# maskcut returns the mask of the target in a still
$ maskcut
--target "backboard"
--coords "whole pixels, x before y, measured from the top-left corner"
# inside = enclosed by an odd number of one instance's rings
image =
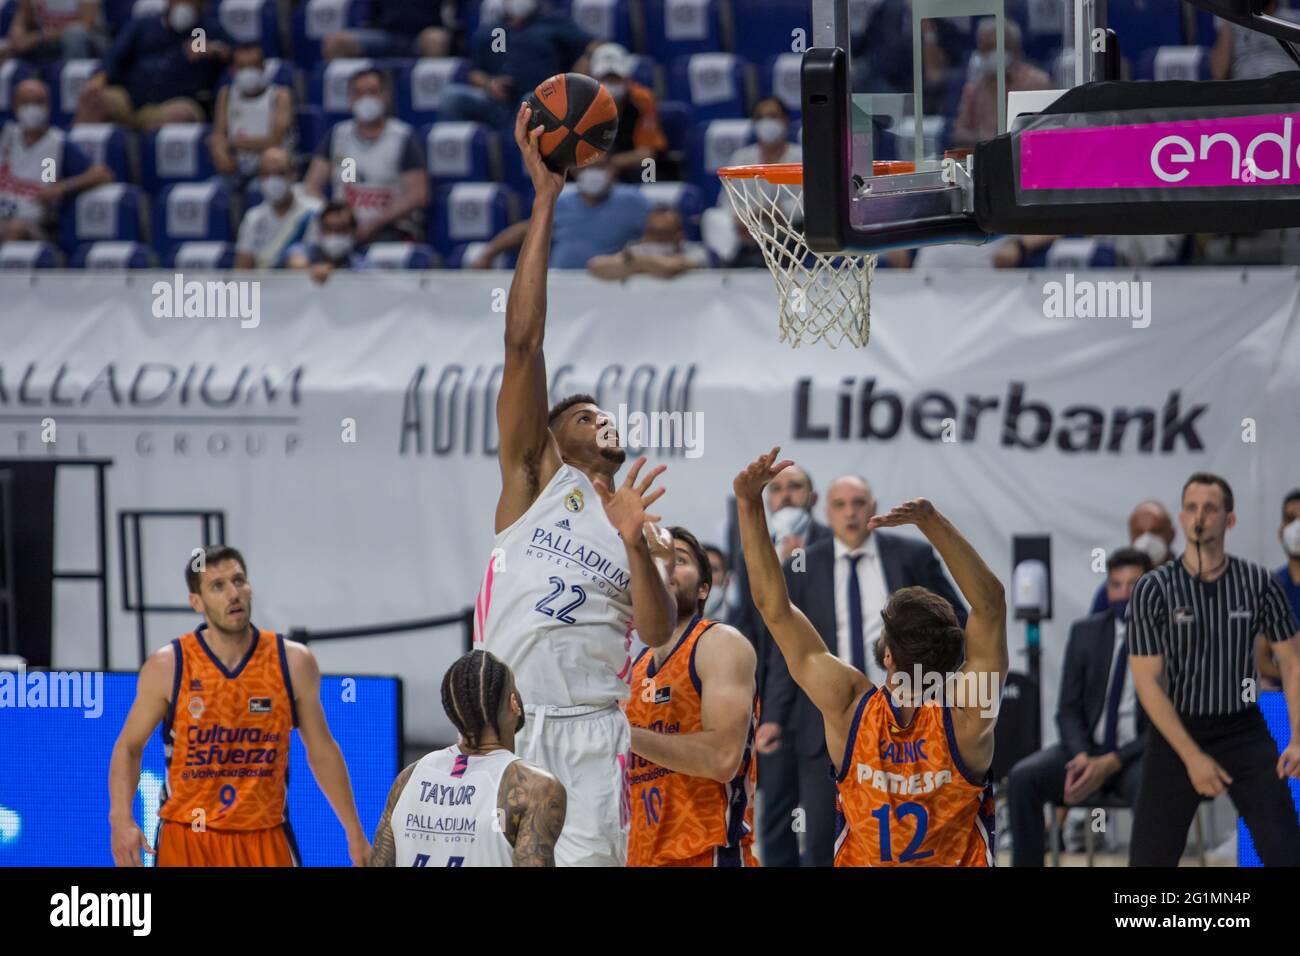
[[[819,252],[842,250],[873,252],[937,242],[982,241],[987,237],[971,221],[968,149],[1009,129],[1008,92],[1031,90],[1065,90],[1095,79],[1095,0],[811,0],[813,33],[802,68],[805,230],[810,247]],[[873,161],[913,162],[915,171],[890,176],[873,176]]]

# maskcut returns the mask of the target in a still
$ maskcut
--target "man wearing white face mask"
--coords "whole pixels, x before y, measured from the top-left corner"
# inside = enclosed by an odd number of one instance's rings
[[[356,241],[359,247],[374,241],[418,241],[422,234],[423,212],[428,200],[428,183],[423,151],[411,125],[389,115],[389,86],[385,74],[371,67],[355,72],[349,82],[353,118],[337,124],[322,138],[303,181],[308,194],[320,197],[344,201],[350,206],[357,220]]]
[[[673,178],[674,171],[663,168],[667,141],[660,122],[658,108],[653,91],[631,78],[633,64],[632,57],[625,48],[616,43],[605,43],[595,48],[590,57],[589,74],[608,90],[618,106],[618,132],[609,152],[610,161],[620,180],[626,182],[641,182],[647,159],[657,163],[656,178],[660,181]]]
[[[1172,557],[1172,546],[1175,535],[1172,519],[1163,505],[1156,500],[1146,500],[1135,506],[1128,519],[1128,529],[1130,546],[1148,555],[1154,568],[1167,563]],[[1106,610],[1108,606],[1107,590],[1104,580],[1093,600],[1089,613],[1096,614]]]
[[[1287,557],[1287,563],[1274,572],[1296,618],[1300,620],[1300,487],[1289,492],[1283,502],[1282,524],[1279,529],[1279,540]],[[1255,654],[1257,668],[1261,677],[1261,688],[1274,689],[1281,687],[1281,670],[1264,637],[1256,639]]]
[[[356,232],[357,224],[352,210],[344,202],[334,201],[325,205],[319,216],[319,231],[315,241],[299,243],[290,248],[286,256],[287,268],[309,270],[312,278],[318,284],[323,284],[336,269],[367,269],[368,265],[364,256],[357,252]]]
[[[997,94],[997,37],[995,21],[990,17],[979,21],[976,34],[977,48],[971,57],[970,68],[953,128],[953,143],[958,146],[970,146],[997,136]],[[1047,73],[1024,59],[1020,27],[1013,21],[1008,19],[1005,23],[1004,49],[1007,60],[1005,92],[1052,89],[1051,80]]]
[[[0,127],[0,241],[21,240],[51,241],[57,212],[61,201],[87,188],[112,181],[113,175],[104,165],[91,164],[79,146],[67,140],[65,131],[49,125],[49,92],[44,83],[35,78],[18,83],[13,94],[14,119]],[[45,173],[49,161],[53,162],[53,181]]]
[[[281,265],[290,248],[300,242],[311,244],[316,240],[318,229],[316,216],[323,204],[319,199],[306,195],[299,184],[294,182],[294,166],[288,151],[274,146],[262,152],[259,183],[264,202],[247,210],[241,222],[236,243],[235,267],[244,269],[277,267]]]
[[[93,122],[129,125],[141,131],[152,130],[167,123],[207,122],[219,78],[231,56],[231,41],[211,9],[205,10],[200,0],[169,0],[161,17],[133,17],[124,24],[103,62],[103,68],[86,82],[79,97],[75,123]]]
[[[292,153],[295,145],[293,93],[288,87],[273,84],[267,75],[264,53],[259,45],[242,44],[234,50],[231,67],[232,82],[219,89],[209,147],[216,170],[235,188],[240,189],[257,174],[262,152],[272,146],[278,146]]]
[[[603,159],[578,170],[574,175],[576,189],[565,188],[556,203],[550,253],[550,268],[555,269],[583,269],[595,257],[617,253],[641,235],[645,227],[649,206],[637,187],[615,182],[613,168]],[[525,219],[506,228],[488,243],[479,258],[470,264],[471,268],[486,268],[497,255],[522,245],[531,220]]]

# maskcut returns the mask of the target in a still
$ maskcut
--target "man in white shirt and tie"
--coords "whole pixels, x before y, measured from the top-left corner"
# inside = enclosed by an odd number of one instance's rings
[[[876,500],[868,481],[854,474],[837,478],[826,490],[826,513],[832,535],[795,552],[784,564],[791,601],[804,612],[832,652],[882,686],[885,675],[873,652],[882,627],[881,613],[891,593],[907,586],[924,586],[950,601],[963,628],[967,611],[929,543],[890,532],[870,531],[867,524],[876,511]],[[820,712],[793,681],[774,641],[769,649],[763,723],[776,722],[782,729],[782,746],[794,750],[798,763],[799,808],[803,811],[804,839],[802,863],[807,866],[832,866],[835,830],[835,785]]]

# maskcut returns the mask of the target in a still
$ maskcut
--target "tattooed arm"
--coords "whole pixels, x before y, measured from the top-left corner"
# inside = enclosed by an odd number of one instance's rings
[[[554,848],[563,828],[567,805],[567,795],[562,783],[545,771],[519,760],[510,765],[503,776],[498,797],[498,807],[504,811],[506,819],[505,836],[514,848],[513,863],[515,867],[555,867]]]
[[[411,776],[417,763],[412,763],[402,770],[395,780],[391,788],[386,805],[373,838],[373,848],[367,865],[371,867],[395,867],[395,844],[391,826],[391,816],[395,806]]]

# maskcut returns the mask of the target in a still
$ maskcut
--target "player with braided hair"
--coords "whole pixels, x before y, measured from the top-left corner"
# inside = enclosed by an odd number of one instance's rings
[[[563,827],[566,813],[566,790],[552,775],[514,756],[515,735],[525,725],[524,705],[510,668],[488,651],[476,650],[456,660],[443,677],[441,692],[444,709],[461,737],[456,745],[429,754],[404,769],[395,780],[375,836],[370,866],[555,866],[554,849]]]
[[[964,633],[949,601],[925,588],[903,588],[893,593],[882,615],[884,626],[874,654],[885,671],[887,687],[882,693],[865,674],[831,653],[812,624],[790,600],[785,578],[768,532],[762,496],[764,486],[793,461],[776,462],[778,447],[748,465],[734,480],[740,530],[753,598],[793,677],[822,714],[828,751],[838,762],[837,786],[841,819],[836,841],[835,865],[992,866],[994,861],[992,788],[989,776],[1001,682],[1008,667],[1003,586],[963,536],[925,499],[912,500],[870,520],[869,529],[914,524],[936,548],[971,607]],[[969,676],[984,694],[953,694],[950,687],[969,687]],[[943,691],[935,696],[924,692],[933,676]]]

